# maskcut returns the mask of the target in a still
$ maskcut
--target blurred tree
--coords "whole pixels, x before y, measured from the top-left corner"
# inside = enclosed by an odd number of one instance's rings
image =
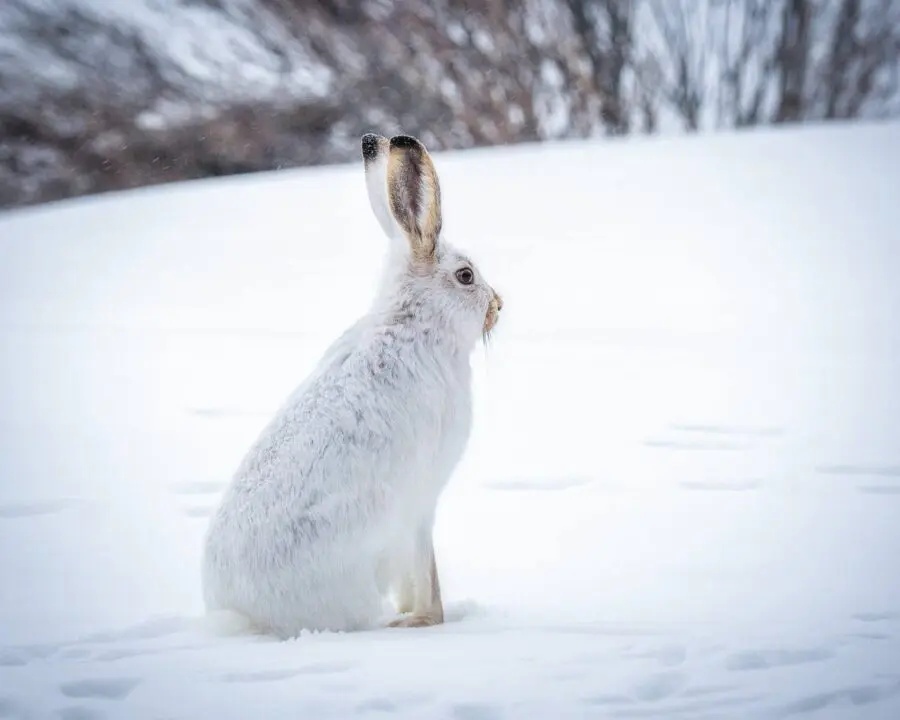
[[[788,0],[784,4],[776,55],[774,60],[779,77],[777,110],[775,114],[774,122],[794,122],[802,119],[807,106],[807,93],[811,46],[812,4],[809,0]]]
[[[900,48],[900,4],[895,0],[841,0],[830,34],[830,46],[824,60],[813,78],[815,85],[816,116],[828,119],[848,119],[864,115],[867,111],[874,115],[884,115],[896,110]]]
[[[116,4],[103,0],[6,0],[0,4],[0,208],[174,180],[348,160],[358,156],[358,136],[369,130],[415,133],[436,150],[553,139],[715,129],[818,120],[887,117],[900,112],[900,0],[137,0]]]

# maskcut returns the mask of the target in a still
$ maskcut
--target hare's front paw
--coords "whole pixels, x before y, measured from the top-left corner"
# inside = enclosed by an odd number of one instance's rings
[[[396,628],[402,627],[405,628],[416,628],[434,626],[442,623],[442,617],[431,614],[412,614],[397,619],[389,623],[387,627]]]

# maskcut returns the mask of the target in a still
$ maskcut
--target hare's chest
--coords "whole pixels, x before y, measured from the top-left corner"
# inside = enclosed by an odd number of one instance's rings
[[[472,429],[472,395],[467,376],[464,375],[447,384],[447,392],[437,405],[439,434],[436,439],[434,465],[436,472],[440,477],[438,481],[442,486],[449,478],[465,450]]]
[[[463,451],[471,431],[472,423],[472,396],[470,388],[466,385],[460,384],[456,391],[447,398],[443,411],[441,421],[442,431],[441,446],[443,451],[453,455]]]
[[[465,450],[471,427],[471,399],[467,393],[441,397],[434,396],[424,402],[416,449],[402,459],[403,470],[397,477],[404,487],[397,496],[402,507],[398,508],[403,516],[427,517],[433,514],[438,498],[450,480],[457,465]]]

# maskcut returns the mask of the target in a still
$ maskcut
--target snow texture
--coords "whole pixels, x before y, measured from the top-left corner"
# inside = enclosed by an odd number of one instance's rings
[[[474,256],[506,303],[493,342],[474,354],[475,402],[472,444],[439,504],[435,542],[448,623],[435,628],[308,634],[284,643],[203,618],[199,576],[202,536],[215,501],[249,444],[338,333],[369,307],[385,242],[366,200],[362,166],[283,172],[138,191],[0,215],[0,718],[101,720],[377,717],[428,718],[792,718],[887,720],[900,717],[900,431],[899,124],[885,124],[616,143],[570,144],[438,155],[447,236]]]

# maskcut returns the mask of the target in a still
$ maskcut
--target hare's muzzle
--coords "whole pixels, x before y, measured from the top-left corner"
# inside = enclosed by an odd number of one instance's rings
[[[486,314],[483,332],[486,333],[490,332],[496,325],[498,320],[500,311],[502,310],[503,304],[502,298],[494,291]]]

